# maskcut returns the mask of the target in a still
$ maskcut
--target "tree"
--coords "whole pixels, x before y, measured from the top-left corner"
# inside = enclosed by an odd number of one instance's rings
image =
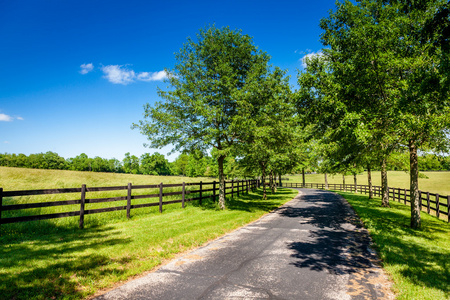
[[[277,67],[274,70],[258,80],[258,84],[253,85],[243,97],[243,101],[248,103],[247,106],[252,108],[241,114],[239,122],[245,123],[248,130],[242,135],[242,139],[246,142],[241,144],[238,153],[242,157],[241,164],[245,166],[249,171],[258,167],[262,177],[263,191],[263,198],[266,199],[266,189],[265,180],[267,175],[269,175],[272,189],[274,190],[274,183],[273,179],[275,175],[294,167],[298,157],[299,141],[297,131],[298,120],[295,115],[295,111],[291,97],[291,93],[288,80],[284,72]],[[287,160],[292,160],[292,164],[288,163]]]
[[[123,160],[123,164],[124,172],[127,173],[134,174],[138,174],[140,173],[139,166],[140,166],[139,159],[138,157],[134,155],[130,155],[129,151],[128,153],[127,151]]]
[[[398,91],[394,88],[396,84],[396,76],[389,76],[389,72],[384,72],[390,68],[390,57],[382,45],[382,41],[388,43],[393,42],[388,39],[382,39],[387,35],[385,26],[378,26],[379,19],[383,17],[379,12],[376,1],[362,1],[355,5],[350,2],[338,3],[336,12],[331,12],[329,17],[321,20],[321,27],[325,31],[321,38],[323,44],[329,48],[323,50],[323,55],[314,57],[309,60],[306,71],[299,76],[301,107],[313,108],[308,113],[315,118],[317,134],[327,138],[331,142],[335,142],[341,161],[351,165],[353,160],[364,161],[364,157],[374,157],[381,167],[382,185],[382,206],[389,206],[386,164],[386,159],[394,149],[398,139],[395,123],[396,119],[392,117],[396,112],[391,104],[394,99],[398,98]]]
[[[171,175],[170,165],[167,159],[161,154],[156,152],[151,155],[148,153],[144,153],[140,158],[140,165],[139,170],[141,174],[150,175]]]
[[[70,170],[83,171],[89,171],[90,169],[90,163],[89,158],[85,153],[81,153],[81,154],[73,158],[69,158],[68,161],[69,166]]]
[[[181,153],[172,164],[173,168],[174,175],[180,175],[187,176],[186,168],[188,164],[189,155],[185,153]]]
[[[317,64],[312,77],[304,76],[305,83],[312,78],[314,83],[324,81],[317,81],[317,75],[327,79],[322,100],[338,114],[330,120],[338,120],[332,125],[347,124],[347,120],[353,120],[353,131],[360,136],[359,140],[368,140],[367,146],[374,150],[373,155],[380,158],[382,171],[383,205],[387,204],[387,190],[386,161],[390,153],[400,147],[407,147],[410,153],[411,227],[416,228],[420,226],[418,185],[417,150],[424,147],[430,149],[442,146],[441,142],[447,140],[445,133],[449,123],[448,90],[442,83],[448,82],[448,73],[442,72],[446,56],[440,55],[439,51],[429,51],[432,43],[425,43],[418,38],[428,20],[433,20],[445,1],[436,0],[415,2],[363,0],[355,4],[348,1],[337,4],[337,10],[321,21],[321,27],[325,30],[321,41],[330,48],[324,50],[326,60],[326,64]],[[310,89],[308,92],[313,95],[316,91]],[[329,124],[329,120],[321,123]],[[325,65],[327,69],[319,67]]]
[[[156,103],[153,107],[148,104],[144,106],[144,119],[137,124],[133,124],[133,128],[139,128],[142,134],[146,135],[150,142],[149,147],[159,148],[166,145],[173,145],[174,149],[179,151],[184,150],[192,151],[196,149],[205,152],[212,148],[217,149],[218,156],[217,160],[220,185],[219,192],[219,202],[221,209],[225,208],[224,173],[224,161],[245,130],[245,124],[235,122],[235,118],[244,110],[249,109],[240,104],[242,94],[253,81],[257,79],[266,72],[269,59],[268,55],[257,49],[250,37],[227,27],[219,29],[213,26],[207,29],[202,29],[197,35],[197,42],[189,38],[180,51],[176,56],[177,61],[173,70],[166,70],[169,78],[170,89],[166,91],[158,90],[158,95],[166,101]]]

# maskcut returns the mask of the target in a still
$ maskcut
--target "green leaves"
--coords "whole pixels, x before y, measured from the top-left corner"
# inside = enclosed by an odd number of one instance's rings
[[[213,26],[209,28],[200,30],[195,41],[191,39],[187,41],[176,55],[177,63],[174,70],[168,70],[170,87],[167,91],[159,90],[159,94],[165,101],[156,103],[154,108],[147,104],[145,108],[145,120],[133,125],[149,138],[151,147],[160,147],[172,144],[175,150],[198,150],[205,151],[213,147],[224,154],[228,153],[233,145],[239,142],[239,138],[245,130],[246,122],[242,122],[241,113],[248,108],[241,98],[242,94],[256,80],[266,72],[269,57],[252,44],[252,39],[238,31],[234,31],[227,27],[219,29]]]

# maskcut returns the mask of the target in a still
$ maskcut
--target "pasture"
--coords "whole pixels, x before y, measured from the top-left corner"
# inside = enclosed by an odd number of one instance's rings
[[[426,192],[438,193],[441,195],[450,195],[450,172],[441,171],[439,172],[419,172],[425,175],[429,178],[419,178],[419,190]],[[409,173],[402,171],[388,171],[388,186],[391,187],[409,189]],[[305,174],[305,181],[308,183],[325,183],[324,174]],[[343,179],[341,174],[331,175],[333,174],[328,174],[328,182],[330,183],[343,184]],[[357,175],[357,184],[366,185],[368,184],[367,172],[363,172]],[[381,175],[379,171],[372,171],[372,181],[373,185],[381,185]],[[295,175],[291,175],[281,176],[284,178],[289,178],[289,182],[296,183],[294,182],[302,183],[302,174],[297,174]],[[354,182],[353,175],[346,175],[345,180],[346,184],[353,184]]]
[[[165,205],[162,215],[155,209],[143,209],[141,213],[132,215],[129,221],[123,214],[115,217],[114,212],[98,214],[97,222],[86,222],[87,226],[82,230],[77,228],[76,221],[72,223],[32,222],[9,224],[0,237],[0,295],[6,299],[82,299],[114,285],[153,269],[165,261],[174,258],[176,254],[188,251],[222,235],[255,220],[293,198],[298,192],[283,188],[276,194],[268,194],[268,200],[262,200],[261,190],[227,198],[227,209],[223,211],[218,209],[215,203],[210,200],[204,200],[201,206],[195,202],[189,202],[183,210],[179,204]],[[175,183],[202,180],[198,178],[189,178],[79,172],[0,168],[1,184],[9,190],[66,187],[78,187],[83,183],[94,186],[122,185],[131,182],[135,184]],[[71,218],[57,219],[63,221]]]

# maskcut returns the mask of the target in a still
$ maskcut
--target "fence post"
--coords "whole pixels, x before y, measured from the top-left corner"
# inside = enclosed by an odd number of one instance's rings
[[[447,198],[447,211],[448,223],[450,223],[450,195],[448,195]]]
[[[234,179],[232,179],[231,184],[232,184],[231,191],[231,197],[234,198]]]
[[[159,212],[162,213],[162,205],[163,189],[163,184],[161,181],[160,185],[159,194]]]
[[[217,201],[216,200],[216,181],[213,181],[213,202]]]
[[[199,192],[200,195],[199,204],[202,205],[202,181],[200,181],[200,194]]]
[[[428,191],[427,194],[427,213],[430,214],[430,196]]]
[[[240,186],[240,182],[238,179],[237,184],[237,195],[239,198]]]
[[[85,203],[86,185],[84,184],[82,185],[81,194],[81,198],[80,211],[79,228],[82,229],[84,228],[84,215]]]
[[[185,182],[183,182],[182,187],[182,208],[185,208]]]
[[[436,195],[436,215],[438,219],[440,215],[439,209],[440,209],[439,197],[440,199],[438,192]]]
[[[406,206],[407,197],[406,193],[406,189],[404,189],[404,203]]]
[[[422,210],[422,193],[419,189],[419,210]],[[410,203],[412,206],[412,191],[410,191]]]
[[[131,200],[131,195],[132,183],[128,183],[127,192],[127,218],[130,219]]]
[[[0,227],[1,225],[2,212],[3,200],[3,188],[0,188]]]

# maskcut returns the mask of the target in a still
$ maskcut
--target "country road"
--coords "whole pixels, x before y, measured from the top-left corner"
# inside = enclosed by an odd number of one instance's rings
[[[393,299],[386,276],[380,267],[375,254],[370,248],[370,239],[352,210],[345,200],[332,192],[309,189],[299,189],[298,196],[277,210],[250,224],[172,261],[156,271],[138,279],[129,282],[95,299],[264,299]]]

